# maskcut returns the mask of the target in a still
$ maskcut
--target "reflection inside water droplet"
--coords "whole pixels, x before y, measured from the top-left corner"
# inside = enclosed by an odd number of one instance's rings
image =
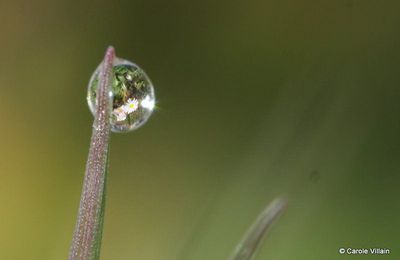
[[[129,61],[117,58],[114,63],[113,72],[113,76],[111,88],[109,95],[113,99],[111,117],[111,130],[115,132],[127,132],[136,129],[144,124],[151,115],[155,105],[155,98],[153,86],[149,78],[143,70],[135,64]],[[100,65],[93,74],[89,82],[87,99],[89,107],[92,113],[95,114],[97,103],[96,95],[99,84],[99,75],[101,67],[101,63]]]

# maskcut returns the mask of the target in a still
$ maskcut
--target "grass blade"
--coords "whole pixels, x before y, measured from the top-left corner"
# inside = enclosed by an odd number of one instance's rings
[[[106,177],[108,161],[108,151],[110,132],[111,99],[109,95],[110,87],[112,76],[112,69],[115,56],[115,51],[113,47],[109,47],[106,52],[102,65],[100,76],[100,83],[97,93],[97,109],[93,125],[93,129],[90,146],[80,203],[78,216],[69,255],[69,260],[95,260],[99,259],[102,235],[102,229],[104,216],[105,196]]]
[[[281,198],[277,198],[269,204],[267,208],[261,213],[253,224],[249,229],[242,240],[236,248],[230,260],[252,260],[263,239],[271,227],[273,223],[283,212],[287,204],[286,200]]]

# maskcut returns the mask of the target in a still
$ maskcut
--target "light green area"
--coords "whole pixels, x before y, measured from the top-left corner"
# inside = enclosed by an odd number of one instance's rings
[[[86,103],[87,83],[108,45],[115,45],[118,55],[139,64],[151,78],[155,86],[158,108],[145,126],[129,134],[113,134],[111,139],[110,162],[102,251],[102,259],[165,260],[224,260],[229,256],[247,228],[263,208],[277,195],[285,194],[289,201],[288,210],[266,239],[257,260],[378,259],[373,256],[359,257],[339,256],[338,247],[384,247],[392,249],[393,253],[381,259],[399,259],[400,208],[399,197],[400,116],[399,66],[400,19],[398,1],[347,0],[331,1],[160,1],[115,1],[111,3],[87,1],[18,1],[0,2],[0,22],[2,57],[0,64],[0,137],[0,259],[66,259],[75,223],[91,132],[92,118]]]

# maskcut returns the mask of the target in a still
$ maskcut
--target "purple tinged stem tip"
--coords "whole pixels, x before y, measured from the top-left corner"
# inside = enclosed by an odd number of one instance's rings
[[[110,136],[110,118],[112,101],[109,94],[112,76],[112,69],[115,57],[115,51],[113,47],[108,47],[102,65],[100,76],[100,83],[97,94],[97,109],[94,121],[88,159],[86,169],[77,220],[69,255],[69,260],[87,260],[98,259],[101,245],[102,227],[104,214],[105,184],[107,168],[109,138]]]

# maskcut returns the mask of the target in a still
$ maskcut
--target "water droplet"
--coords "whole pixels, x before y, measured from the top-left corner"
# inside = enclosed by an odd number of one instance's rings
[[[135,64],[129,61],[117,58],[116,57],[113,68],[113,76],[110,95],[113,101],[112,106],[111,119],[111,130],[114,132],[127,132],[136,129],[144,124],[151,115],[154,108],[155,102],[154,88],[149,78],[143,70]],[[93,115],[95,114],[97,103],[96,95],[99,84],[99,76],[101,63],[92,76],[89,83],[87,99],[89,107]]]

